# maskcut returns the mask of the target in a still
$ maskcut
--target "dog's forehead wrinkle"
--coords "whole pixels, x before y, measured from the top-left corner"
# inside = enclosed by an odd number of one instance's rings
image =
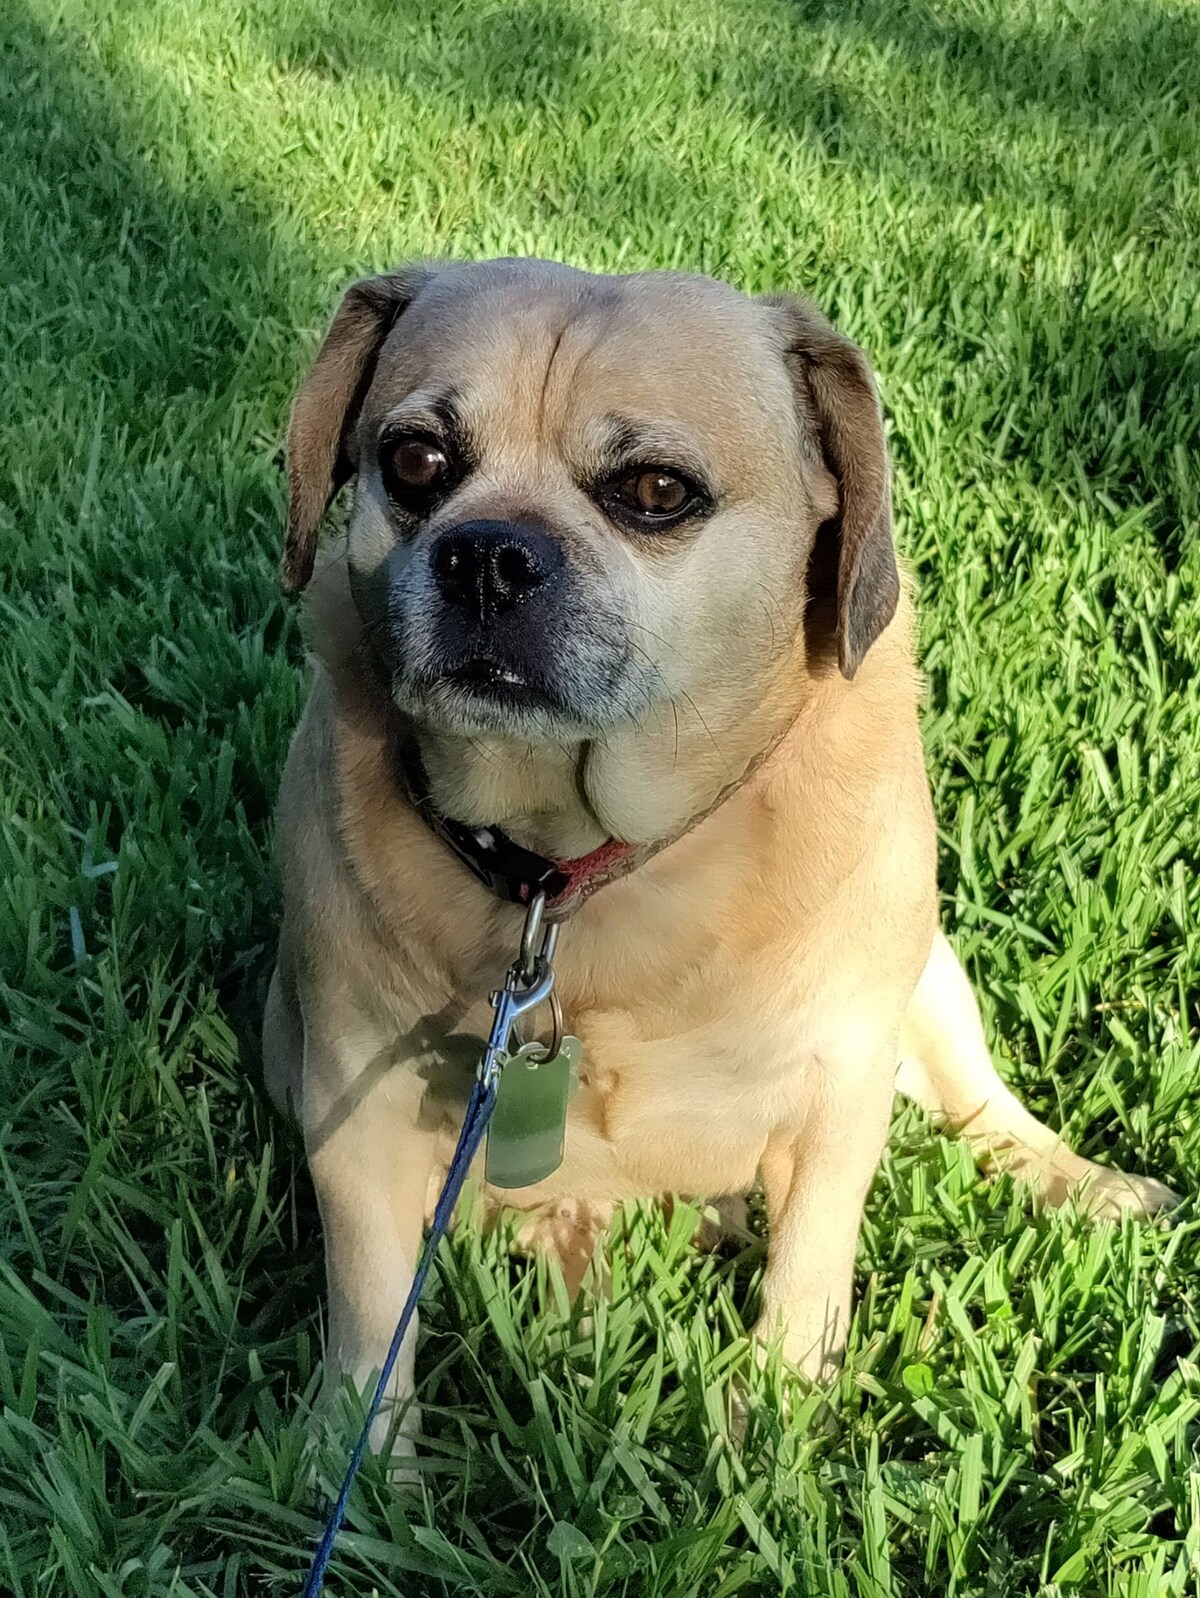
[[[594,299],[584,298],[577,303],[559,325],[547,362],[540,398],[537,432],[540,440],[556,439],[561,430],[562,418],[571,412],[571,398],[584,392],[583,377],[590,358],[613,336],[608,317],[596,316],[597,305]],[[551,397],[551,387],[557,368],[563,373],[557,386],[559,393]]]
[[[563,323],[559,328],[554,338],[546,364],[539,405],[539,433],[544,433],[547,396],[556,360],[567,332],[567,324]]]

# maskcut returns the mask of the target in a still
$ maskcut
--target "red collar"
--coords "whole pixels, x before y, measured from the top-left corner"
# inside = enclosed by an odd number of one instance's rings
[[[555,862],[555,869],[565,880],[565,886],[547,902],[547,908],[553,911],[579,897],[585,898],[615,875],[622,874],[619,869],[627,863],[632,864],[636,850],[633,845],[615,839],[611,839],[583,857]]]
[[[546,894],[546,910],[560,917],[610,880],[633,868],[637,852],[632,845],[613,839],[583,857],[556,862],[520,846],[498,827],[473,827],[441,815],[427,802],[416,804],[421,817],[483,884],[504,901],[527,905],[538,892]]]

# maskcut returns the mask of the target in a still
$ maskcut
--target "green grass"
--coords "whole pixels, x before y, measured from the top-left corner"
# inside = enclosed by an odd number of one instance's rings
[[[268,850],[272,798],[303,688],[296,620],[274,590],[286,400],[339,287],[359,271],[427,253],[546,253],[599,269],[699,267],[748,287],[811,290],[874,357],[886,392],[897,471],[898,534],[922,587],[927,740],[943,832],[945,919],[976,980],[1006,1073],[1089,1153],[1200,1189],[1197,1038],[1200,578],[1200,12],[1151,0],[529,0],[529,4],[320,0],[10,0],[0,21],[0,288],[2,295],[0,746],[0,1590],[15,1597],[292,1594],[318,1528],[304,1411],[320,1380],[320,1234],[303,1162],[258,1091],[255,1030],[279,902]],[[1036,1215],[908,1113],[898,1119],[859,1249],[860,1313],[831,1431],[760,1382],[742,1456],[722,1439],[720,1388],[739,1363],[763,1251],[698,1257],[681,1218],[636,1214],[614,1240],[615,1295],[590,1324],[566,1313],[546,1278],[463,1227],[431,1292],[420,1363],[430,1443],[420,1492],[394,1492],[371,1467],[355,1496],[330,1591],[346,1594],[766,1595],[1181,1595],[1200,1591],[1200,1314],[1194,1205],[1171,1232]],[[333,1483],[350,1438],[332,1438],[316,1468]]]

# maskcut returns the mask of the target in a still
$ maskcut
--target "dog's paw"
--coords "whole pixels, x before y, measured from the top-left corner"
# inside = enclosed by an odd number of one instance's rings
[[[310,1430],[312,1442],[311,1480],[314,1490],[320,1491],[329,1474],[348,1463],[361,1431],[367,1405],[374,1390],[374,1378],[357,1391],[348,1378],[341,1381],[327,1381],[311,1413]],[[414,1464],[421,1432],[421,1408],[411,1396],[386,1398],[368,1433],[368,1450],[372,1455],[385,1460],[388,1480],[394,1486],[410,1485],[420,1478]]]
[[[609,1203],[599,1204],[581,1200],[562,1199],[541,1206],[521,1216],[513,1235],[513,1251],[525,1254],[542,1253],[557,1262],[569,1300],[574,1301],[587,1281],[595,1292],[603,1292],[605,1271],[602,1258],[598,1258],[598,1246],[611,1221],[615,1206]]]
[[[750,1346],[755,1370],[737,1372],[730,1380],[725,1396],[729,1442],[740,1451],[745,1449],[753,1412],[765,1404],[771,1408],[785,1427],[816,1436],[832,1436],[839,1430],[837,1417],[830,1393],[841,1371],[841,1358],[822,1360],[819,1376],[805,1372],[803,1359],[789,1360],[785,1343],[781,1350],[777,1339],[770,1343],[756,1331],[751,1333]]]
[[[985,1170],[994,1175],[1005,1173],[1029,1190],[1036,1204],[1054,1208],[1072,1205],[1093,1220],[1119,1221],[1126,1213],[1139,1220],[1165,1220],[1181,1201],[1179,1195],[1155,1179],[1098,1164],[1079,1155],[1059,1141],[1041,1154],[1021,1144],[1001,1150],[991,1147],[981,1157]]]
[[[1164,1221],[1180,1201],[1179,1195],[1158,1180],[1092,1164],[1089,1171],[1071,1186],[1071,1196],[1091,1219],[1119,1221],[1126,1212],[1137,1219],[1157,1219]]]
[[[368,1445],[373,1454],[386,1460],[388,1481],[394,1486],[411,1484],[419,1479],[419,1473],[414,1464],[421,1432],[421,1412],[416,1402],[409,1402],[399,1418],[385,1412],[377,1417],[371,1428]]]
[[[725,1195],[704,1205],[695,1236],[695,1246],[702,1252],[716,1252],[727,1244],[742,1244],[756,1240],[750,1229],[749,1203],[742,1194]]]

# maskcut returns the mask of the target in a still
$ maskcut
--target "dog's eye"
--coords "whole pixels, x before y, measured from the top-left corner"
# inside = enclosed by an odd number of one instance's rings
[[[418,506],[432,500],[446,484],[451,475],[451,463],[446,451],[432,439],[417,435],[407,435],[391,441],[381,450],[381,465],[387,489],[392,498],[405,505]]]
[[[668,472],[652,470],[641,472],[627,482],[627,492],[630,499],[639,511],[649,516],[673,515],[682,509],[690,496],[688,486],[678,477]]]
[[[437,447],[425,441],[414,439],[401,442],[394,450],[391,461],[393,473],[398,480],[407,486],[419,489],[429,488],[442,474],[448,466],[446,455]]]
[[[661,467],[651,466],[638,468],[610,483],[603,496],[609,508],[628,520],[645,527],[669,525],[679,521],[699,508],[704,498],[691,481],[677,472]]]

